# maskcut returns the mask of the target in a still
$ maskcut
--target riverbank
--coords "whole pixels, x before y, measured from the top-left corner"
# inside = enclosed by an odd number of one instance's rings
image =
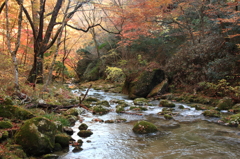
[[[22,126],[25,122],[33,118],[38,117],[42,117],[47,118],[54,122],[56,121],[60,121],[60,125],[69,127],[70,125],[83,120],[85,117],[79,115],[83,112],[87,110],[81,109],[70,108],[68,112],[65,108],[64,113],[56,112],[48,112],[52,109],[45,110],[37,108],[26,109],[25,106],[27,105],[18,106],[14,106],[11,100],[1,99],[1,106],[3,110],[8,110],[5,108],[9,108],[9,111],[14,109],[14,113],[10,116],[5,116],[1,115],[1,119],[0,120],[5,122],[8,127],[1,128],[1,146],[2,150],[0,154],[3,158],[10,155],[10,158],[39,158],[37,157],[31,157],[31,155],[25,153],[26,147],[25,149],[18,145],[16,145],[16,139],[14,138],[15,134]],[[233,105],[228,98],[224,99],[227,103],[231,105],[231,108],[227,110],[229,114],[222,115],[222,110],[223,106],[229,107],[229,105],[223,104],[224,103],[223,99],[209,98],[198,95],[194,95],[185,93],[179,94],[170,93],[159,96],[153,97],[146,100],[151,101],[157,100],[160,101],[166,100],[171,103],[177,102],[184,103],[189,103],[190,108],[186,108],[188,109],[201,110],[202,114],[206,117],[213,118],[218,118],[217,122],[223,125],[228,125],[232,126],[237,127],[239,123],[239,114],[233,114],[238,112],[238,104],[234,106]],[[121,84],[117,84],[109,83],[103,80],[98,81],[85,83],[78,86],[70,85],[69,84],[69,88],[63,89],[58,88],[55,94],[47,95],[50,97],[58,94],[62,99],[64,94],[72,98],[67,98],[69,102],[67,105],[74,105],[73,100],[74,98],[77,105],[79,101],[77,95],[84,96],[84,90],[82,93],[81,90],[89,88],[90,84],[96,91],[104,90],[104,92],[121,92]],[[163,110],[164,105],[157,103],[155,109],[159,107],[160,109],[154,115],[161,115],[161,120],[168,121],[171,117],[176,119],[179,118],[174,110],[169,109]],[[119,112],[129,116],[134,115],[139,117],[140,120],[144,113],[139,110],[143,107],[137,105],[130,110],[125,113],[122,111]],[[116,105],[109,109],[109,113],[110,112],[115,109]],[[58,144],[54,141],[55,146],[52,147],[52,151]],[[177,105],[175,109],[180,110],[180,105]],[[151,106],[147,106],[146,109],[151,110]],[[66,133],[61,128],[60,130],[61,133]],[[70,92],[71,89],[75,89],[75,91]],[[50,106],[54,104],[45,103]],[[92,111],[94,110],[96,114],[97,110],[91,109]],[[158,112],[164,112],[163,114],[159,114]],[[67,142],[71,139],[67,137]],[[127,100],[127,96],[126,96],[124,100]],[[183,110],[186,109],[183,105]],[[60,134],[56,132],[55,139],[57,134]],[[79,94],[78,89],[80,89],[80,93]],[[20,107],[21,111],[17,109]],[[106,119],[110,121],[113,119]],[[99,113],[97,116],[101,116]],[[40,158],[44,158],[42,155]],[[118,114],[117,112],[114,113]]]

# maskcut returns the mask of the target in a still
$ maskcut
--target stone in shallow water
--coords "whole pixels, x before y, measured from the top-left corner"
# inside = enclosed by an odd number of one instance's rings
[[[133,132],[140,134],[144,134],[156,132],[158,131],[157,127],[153,124],[149,122],[145,121],[139,121],[139,122],[135,124],[133,128]]]
[[[78,132],[78,136],[83,137],[88,137],[92,135],[93,133],[89,130],[80,130],[82,131]]]

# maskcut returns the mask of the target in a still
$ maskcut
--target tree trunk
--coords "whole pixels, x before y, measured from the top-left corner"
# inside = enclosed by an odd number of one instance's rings
[[[33,66],[30,72],[28,77],[28,81],[31,83],[43,83],[43,58],[44,52],[36,53],[34,50],[34,61]]]

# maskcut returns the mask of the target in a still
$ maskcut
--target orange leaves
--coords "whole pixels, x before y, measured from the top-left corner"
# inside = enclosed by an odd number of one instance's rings
[[[141,36],[154,36],[155,33],[161,29],[160,22],[164,17],[165,19],[165,13],[171,11],[168,9],[172,7],[169,7],[173,0],[134,0],[126,6],[124,8],[120,17],[124,19],[124,24],[123,22],[121,36],[123,40],[120,42],[123,44],[129,44],[132,40],[136,40],[137,39]],[[122,20],[117,20],[120,21]]]

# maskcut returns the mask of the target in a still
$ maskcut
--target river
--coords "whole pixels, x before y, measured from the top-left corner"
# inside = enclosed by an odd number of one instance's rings
[[[75,140],[81,139],[83,140],[82,151],[78,152],[71,152],[75,147],[69,146],[69,151],[58,157],[61,159],[236,159],[240,157],[240,132],[237,128],[224,126],[217,124],[218,118],[207,118],[202,115],[202,111],[192,108],[185,104],[179,103],[175,103],[176,105],[175,112],[179,112],[179,115],[174,116],[174,120],[165,120],[162,115],[156,114],[162,110],[162,108],[158,106],[159,101],[152,101],[147,111],[141,112],[143,116],[124,114],[119,114],[113,111],[105,115],[93,115],[89,111],[81,115],[84,119],[83,123],[87,123],[88,127],[94,133],[90,137],[82,138],[77,135],[79,125],[81,124],[78,120],[73,127],[74,133],[72,136]],[[159,132],[145,135],[134,134],[132,130],[134,124],[140,120],[146,120],[155,124],[160,130]],[[124,95],[116,93],[111,93],[90,89],[88,96],[96,97],[101,100],[105,100],[110,101],[114,99],[124,100],[132,104],[132,100],[130,100]],[[99,118],[104,120],[127,119],[127,122],[113,123],[91,122],[95,118]],[[186,109],[178,109],[178,105],[183,105]],[[113,110],[117,104],[111,104]]]

